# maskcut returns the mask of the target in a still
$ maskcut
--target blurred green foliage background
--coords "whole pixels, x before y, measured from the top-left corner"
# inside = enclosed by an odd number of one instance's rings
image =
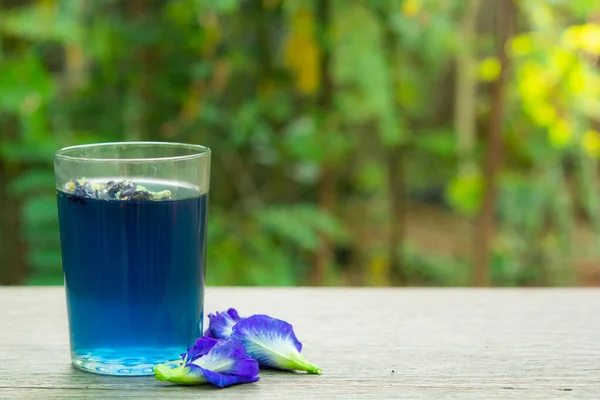
[[[212,285],[454,285],[543,286],[600,284],[600,209],[598,158],[600,154],[600,2],[581,0],[1,0],[0,11],[0,284],[62,284],[62,274],[52,164],[52,151],[67,145],[111,141],[152,140],[200,143],[213,149],[207,280]]]

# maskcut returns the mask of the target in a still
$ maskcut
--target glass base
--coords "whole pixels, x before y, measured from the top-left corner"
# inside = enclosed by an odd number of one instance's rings
[[[126,356],[121,352],[113,350],[107,350],[100,349],[82,354],[72,353],[72,362],[75,367],[81,370],[98,374],[118,376],[149,376],[154,374],[154,367],[158,364],[166,364],[174,368],[180,365],[181,359],[173,360],[172,355],[179,353],[176,351],[161,351],[160,354],[156,354],[156,349],[152,352],[146,352],[137,349],[136,354],[144,354],[144,357],[134,356]]]

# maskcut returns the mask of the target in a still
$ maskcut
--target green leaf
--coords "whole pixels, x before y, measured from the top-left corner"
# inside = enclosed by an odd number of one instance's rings
[[[310,204],[300,204],[292,206],[270,206],[268,209],[260,211],[256,216],[263,229],[306,250],[312,250],[316,249],[319,242],[319,234],[323,234],[331,238],[341,239],[344,235],[343,230],[334,217],[330,215]]]
[[[59,249],[35,249],[31,251],[30,250],[28,259],[30,265],[34,270],[39,271],[46,273],[53,271],[60,273],[61,272],[62,260],[61,253]]]
[[[317,131],[316,121],[310,117],[302,117],[293,121],[289,124],[284,132],[284,144],[287,152],[297,159],[308,161],[322,161],[325,156],[325,150],[320,141],[320,135]]]
[[[0,64],[0,109],[11,112],[30,114],[36,110],[53,96],[55,88],[54,83],[50,76],[45,70],[38,57],[31,52],[24,57],[17,59],[6,59]]]
[[[55,187],[54,175],[51,171],[39,169],[33,169],[21,174],[18,178],[14,179],[9,183],[8,188],[11,195],[22,196],[22,195],[53,191]]]
[[[62,273],[52,272],[44,272],[38,273],[36,272],[27,278],[26,284],[32,286],[62,286],[64,283],[64,278]]]
[[[411,282],[420,286],[468,286],[472,268],[464,261],[445,256],[432,254],[428,249],[420,249],[413,245],[409,244],[402,251],[407,271],[406,272]]]
[[[57,249],[60,248],[60,241],[58,221],[57,219],[55,224],[37,225],[27,226],[24,230],[23,237],[26,241],[30,249],[39,248],[53,248]]]
[[[34,227],[49,224],[56,224],[58,219],[58,215],[56,201],[56,197],[43,197],[31,198],[26,201],[23,207],[22,214],[25,224],[30,227]]]
[[[240,0],[221,0],[217,1],[209,0],[195,0],[197,5],[201,11],[212,11],[225,14],[234,12],[238,10],[239,6]]]
[[[82,30],[77,20],[67,13],[56,7],[41,5],[16,8],[9,10],[4,10],[0,17],[0,29],[3,33],[28,39],[38,41],[57,41],[63,43],[80,43],[83,36]]]
[[[383,163],[376,161],[370,161],[362,165],[358,168],[357,175],[357,185],[359,190],[364,193],[382,193],[382,189],[384,189],[387,184],[386,169]]]
[[[33,142],[25,141],[4,143],[0,149],[0,157],[5,160],[14,162],[25,163],[29,162],[34,163],[44,162],[50,165],[53,159],[53,155],[57,148],[57,144],[51,139],[46,139]]]
[[[342,120],[347,122],[357,124],[375,121],[382,141],[387,145],[394,145],[400,143],[403,138],[403,132],[395,105],[395,97],[393,67],[386,56],[382,27],[373,11],[357,3],[352,3],[339,10],[340,16],[335,20],[334,29],[336,33],[333,45],[336,50],[336,62],[334,66],[333,73],[338,84],[348,89],[337,100]],[[357,25],[362,28],[357,30]]]
[[[433,156],[447,158],[453,157],[456,153],[456,139],[454,135],[454,132],[448,129],[444,129],[440,130],[424,132],[414,136],[416,145],[421,149],[429,153]]]
[[[458,176],[448,184],[446,194],[448,200],[453,207],[459,211],[468,215],[474,215],[478,210],[482,200],[483,192],[483,179],[478,175],[466,175],[462,176]]]

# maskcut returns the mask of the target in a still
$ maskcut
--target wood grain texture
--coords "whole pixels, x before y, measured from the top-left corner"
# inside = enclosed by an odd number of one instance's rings
[[[600,290],[588,289],[384,289],[348,288],[207,288],[206,313],[234,306],[243,314],[265,313],[290,321],[304,345],[303,353],[323,368],[323,376],[267,371],[261,372],[261,380],[255,383],[223,389],[208,387],[179,387],[157,381],[150,377],[109,377],[83,372],[70,367],[67,322],[63,288],[0,288],[0,399],[64,398],[213,399],[308,399],[313,398],[336,399],[421,399],[538,398],[561,399],[600,398]]]

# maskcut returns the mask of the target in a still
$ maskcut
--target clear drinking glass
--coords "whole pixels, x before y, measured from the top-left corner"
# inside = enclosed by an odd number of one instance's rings
[[[72,362],[78,368],[96,373],[115,375],[152,375],[154,365],[176,360],[202,332],[205,268],[207,209],[210,167],[210,149],[199,145],[152,142],[126,142],[97,144],[67,147],[56,152],[54,160],[63,265],[69,320]]]

